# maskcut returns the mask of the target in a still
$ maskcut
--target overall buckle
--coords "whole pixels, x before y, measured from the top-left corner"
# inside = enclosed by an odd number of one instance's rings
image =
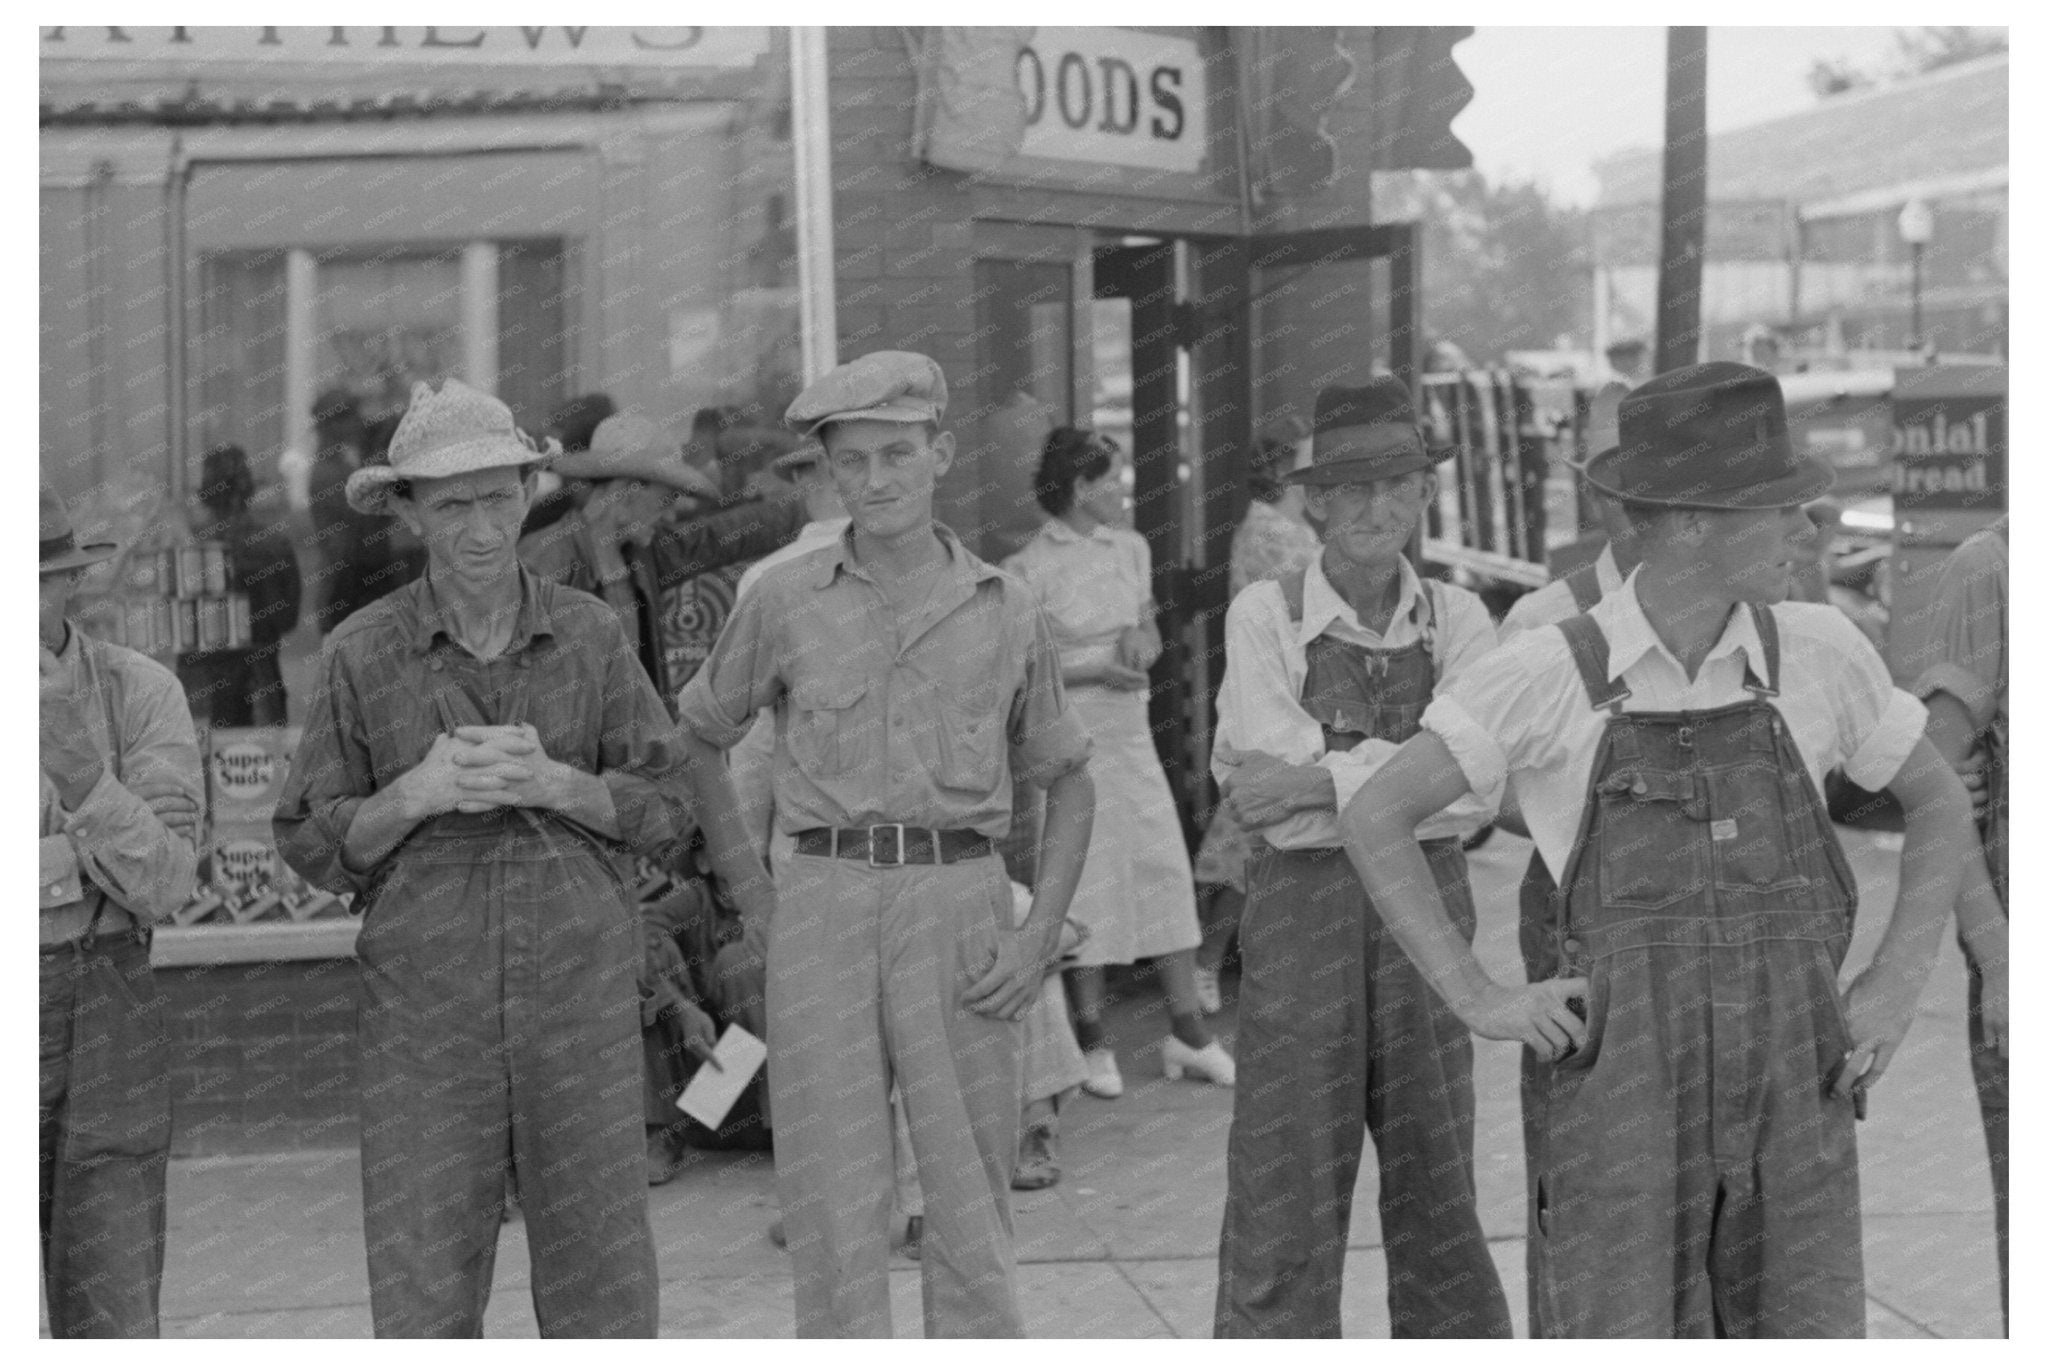
[[[905,826],[900,823],[870,826],[868,830],[868,848],[867,861],[870,868],[887,867],[901,867],[905,861]],[[895,856],[893,861],[879,861],[876,856],[878,832],[892,829],[895,834]]]

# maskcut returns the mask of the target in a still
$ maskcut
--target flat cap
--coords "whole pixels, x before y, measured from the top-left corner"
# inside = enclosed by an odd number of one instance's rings
[[[948,395],[944,376],[937,362],[922,354],[899,351],[877,351],[837,367],[807,386],[786,411],[784,424],[808,437],[826,423],[842,420],[863,420],[904,422],[942,421]]]

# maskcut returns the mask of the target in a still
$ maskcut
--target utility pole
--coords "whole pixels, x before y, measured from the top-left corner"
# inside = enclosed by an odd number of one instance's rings
[[[1671,26],[1667,32],[1667,76],[1655,367],[1659,373],[1699,360],[1702,286],[1707,199],[1706,69],[1707,28],[1700,26]]]

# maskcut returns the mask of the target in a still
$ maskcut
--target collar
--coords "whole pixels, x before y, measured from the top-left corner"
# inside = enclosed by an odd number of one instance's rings
[[[798,531],[797,541],[801,543],[822,542],[836,538],[848,530],[852,520],[849,515],[809,521]]]
[[[854,549],[855,529],[849,516],[843,529],[838,532],[832,551],[819,556],[820,562],[812,580],[815,589],[823,590],[833,585],[841,571],[872,585],[872,576],[859,566]],[[955,534],[942,523],[932,522],[932,529],[948,553],[956,582],[963,586],[971,587],[980,582],[1001,577],[1000,571],[970,553]]]
[[[1097,523],[1084,535],[1060,518],[1054,517],[1046,520],[1039,532],[1050,541],[1059,544],[1076,544],[1088,541],[1106,541],[1112,538],[1112,528],[1102,523]]]
[[[1298,642],[1304,646],[1323,632],[1334,622],[1341,621],[1361,633],[1366,633],[1354,610],[1329,581],[1322,567],[1322,554],[1319,550],[1310,560],[1305,569],[1302,618],[1298,632]],[[1421,582],[1404,555],[1398,564],[1399,584],[1397,599],[1389,624],[1406,614],[1412,621],[1420,621]]]
[[[539,636],[553,637],[555,633],[550,603],[542,597],[540,577],[531,574],[522,563],[517,566],[520,581],[521,597],[511,638],[504,651],[508,655],[522,649]],[[430,569],[411,585],[413,613],[412,645],[416,653],[424,655],[430,652],[436,637],[445,635],[453,642],[455,638],[447,609],[433,589]]]
[[[1608,595],[1591,610],[1609,641],[1608,681],[1619,679],[1628,669],[1652,652],[1659,653],[1683,673],[1682,667],[1649,623],[1637,595],[1640,568],[1630,573],[1621,591]],[[1753,610],[1743,605],[1732,611],[1723,632],[1702,663],[1702,668],[1719,658],[1742,654],[1748,667],[1766,687],[1777,687],[1777,679],[1767,676],[1767,660],[1756,630]]]
[[[1610,544],[1603,546],[1595,562],[1596,581],[1604,598],[1619,591],[1624,581]]]

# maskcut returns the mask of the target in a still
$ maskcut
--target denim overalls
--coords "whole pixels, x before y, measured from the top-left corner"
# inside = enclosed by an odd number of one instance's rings
[[[1534,1271],[1547,1336],[1860,1336],[1864,1328],[1862,1249],[1853,1105],[1824,1091],[1851,1046],[1834,981],[1848,943],[1856,888],[1831,824],[1767,687],[1750,668],[1748,701],[1687,712],[1622,712],[1627,686],[1607,679],[1607,640],[1590,616],[1562,623],[1591,705],[1611,713],[1594,761],[1583,822],[1550,908],[1547,951],[1555,971],[1590,978],[1586,1044],[1557,1063],[1539,1066],[1533,1090]],[[1770,611],[1754,612],[1768,676],[1778,678],[1778,634]]]
[[[1345,1251],[1365,1129],[1371,1129],[1380,1172],[1379,1202],[1394,1337],[1508,1337],[1512,1331],[1504,1293],[1480,1227],[1474,1199],[1472,1053],[1469,1033],[1429,987],[1374,911],[1342,847],[1281,851],[1254,839],[1247,870],[1248,898],[1240,933],[1243,968],[1238,1055],[1240,1071],[1228,1148],[1228,1192],[1219,1255],[1216,1337],[1338,1337]],[[1368,648],[1320,636],[1309,643],[1302,705],[1322,726],[1327,750],[1345,752],[1370,737],[1401,743],[1415,733],[1436,684],[1434,594],[1426,586],[1418,601],[1422,639],[1399,649]],[[1443,838],[1423,844],[1446,907],[1469,943],[1476,922],[1461,841]],[[1300,620],[1303,574],[1280,579],[1292,618]]]

